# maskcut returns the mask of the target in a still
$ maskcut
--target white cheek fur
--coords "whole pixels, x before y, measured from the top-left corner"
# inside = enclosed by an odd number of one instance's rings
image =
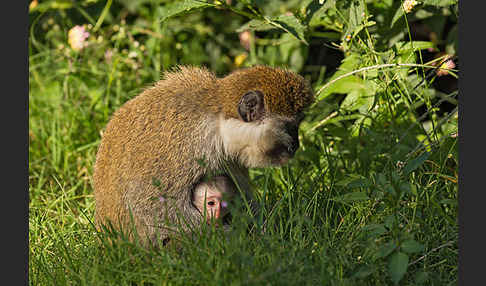
[[[284,135],[280,133],[275,120],[270,119],[266,119],[262,122],[252,122],[250,123],[231,118],[227,119],[220,118],[219,123],[219,132],[225,154],[231,157],[237,156],[242,163],[249,167],[261,167],[271,165],[271,158],[266,157],[266,152],[274,146],[276,141]]]

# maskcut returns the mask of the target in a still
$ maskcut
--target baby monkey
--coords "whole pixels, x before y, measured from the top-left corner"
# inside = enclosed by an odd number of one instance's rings
[[[225,216],[229,214],[228,207],[228,203],[235,195],[237,191],[236,187],[230,179],[224,176],[217,176],[208,181],[198,184],[193,191],[193,204],[207,220],[205,221],[209,224],[214,219],[217,227],[220,221],[222,221]]]

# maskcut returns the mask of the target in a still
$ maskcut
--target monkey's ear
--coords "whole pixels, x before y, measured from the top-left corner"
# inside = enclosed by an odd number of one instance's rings
[[[238,105],[238,112],[242,120],[246,122],[252,122],[261,119],[265,113],[263,93],[259,91],[249,91],[243,95]]]

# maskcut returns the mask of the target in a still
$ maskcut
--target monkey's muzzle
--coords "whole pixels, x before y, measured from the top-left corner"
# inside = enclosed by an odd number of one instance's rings
[[[274,148],[267,153],[270,158],[272,158],[273,164],[278,165],[282,165],[287,163],[295,154],[299,147],[299,143],[298,138],[292,138],[292,142],[289,145],[279,144]]]
[[[290,157],[293,157],[295,153],[299,147],[298,128],[298,127],[296,124],[292,123],[287,123],[285,127],[287,133],[289,134],[292,139],[290,145],[288,146],[288,150]]]

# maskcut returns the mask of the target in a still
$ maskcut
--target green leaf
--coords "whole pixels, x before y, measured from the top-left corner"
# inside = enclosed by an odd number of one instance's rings
[[[341,108],[345,109],[350,111],[358,109],[361,104],[360,99],[362,98],[361,93],[359,90],[354,90],[350,92],[349,92],[341,104]]]
[[[423,271],[419,271],[415,276],[415,283],[418,284],[424,284],[428,279],[428,272]]]
[[[394,284],[398,284],[398,283],[403,277],[408,267],[409,257],[405,253],[399,252],[397,252],[392,255],[388,261],[388,270],[392,280]]]
[[[288,33],[285,33],[280,36],[281,44],[279,45],[279,49],[281,53],[281,58],[283,62],[288,62],[292,55],[296,50],[300,50],[301,44],[299,40],[295,39],[295,37]]]
[[[428,11],[424,9],[421,9],[417,11],[414,16],[418,19],[422,20],[428,18],[429,18],[435,15],[433,12]]]
[[[409,174],[423,164],[427,159],[430,155],[430,153],[429,152],[425,152],[421,154],[421,155],[414,159],[409,161],[405,166],[403,169],[403,173],[405,176]]]
[[[341,64],[337,71],[333,76],[333,78],[341,75],[356,69],[358,68],[361,62],[361,58],[359,54],[354,53],[350,55],[343,59]]]
[[[359,77],[353,76],[349,76],[341,79],[335,82],[327,88],[320,93],[318,100],[321,100],[333,93],[344,94],[350,93],[351,91],[356,90],[363,89],[365,86],[363,82]],[[333,80],[334,76],[329,80],[329,81]]]
[[[364,23],[365,15],[365,8],[361,0],[355,4],[355,2],[352,2],[349,9],[349,15],[347,28],[345,34],[346,35],[353,35],[357,34],[360,30],[364,28],[363,21]]]
[[[456,54],[458,42],[457,38],[458,32],[458,25],[454,25],[456,26],[453,26],[447,36],[446,41],[446,53],[453,55]]]
[[[389,183],[387,179],[385,174],[381,173],[378,173],[376,177],[376,183],[381,186],[384,186]]]
[[[414,196],[418,196],[417,188],[414,184],[410,184],[410,191]]]
[[[357,34],[363,29],[366,27],[370,27],[376,24],[376,22],[374,21],[366,21],[366,22],[358,26],[354,31],[352,36],[354,37]]]
[[[209,7],[213,7],[216,6],[216,5],[200,1],[192,0],[185,0],[181,1],[178,1],[167,5],[167,6],[163,7],[162,16],[160,21],[162,22],[168,19],[168,18],[184,14],[192,11],[197,9],[201,9]]]
[[[350,130],[350,134],[352,137],[356,137],[360,135],[360,131],[364,128],[368,128],[371,126],[372,120],[371,118],[361,114],[366,113],[367,113],[368,109],[371,105],[371,103],[367,104],[365,104],[359,107],[361,117],[356,120],[349,129]],[[368,97],[369,98],[371,99],[372,98]]]
[[[289,66],[289,68],[293,69],[294,71],[298,71],[302,69],[305,63],[304,54],[303,56],[304,51],[301,49],[295,49],[292,53],[290,57]]]
[[[430,5],[438,7],[445,7],[456,4],[459,2],[456,0],[424,0],[421,2],[425,5]]]
[[[366,178],[358,174],[348,174],[347,177],[337,182],[336,183],[337,186],[340,186],[347,187],[351,182],[362,179],[364,179]]]
[[[134,13],[136,13],[137,9],[141,6],[151,1],[152,0],[117,0],[121,3],[131,12]]]
[[[405,13],[404,9],[403,9],[401,4],[399,4],[397,9],[392,19],[390,26],[391,29],[393,26]]]
[[[397,244],[396,242],[392,240],[381,246],[378,250],[377,254],[377,258],[383,258],[387,256],[391,253],[397,248]]]
[[[376,266],[372,266],[364,265],[360,267],[359,268],[352,276],[354,278],[364,278],[376,271]]]
[[[357,90],[361,94],[354,94],[345,103],[345,105],[352,106],[352,108],[369,107],[373,102],[374,98],[372,97],[376,92],[378,85],[374,82],[370,80],[364,80],[358,76],[352,75],[340,79],[322,91],[318,96],[317,100],[319,101],[334,93],[347,94]],[[358,69],[362,59],[356,54],[352,54],[344,59],[338,69],[329,80],[330,81],[334,80],[339,77],[354,70]],[[357,98],[364,96],[361,103],[359,102],[354,106],[355,99],[353,97]],[[323,86],[317,86],[315,90],[319,90]]]
[[[364,114],[374,102],[374,94],[368,94],[373,91],[373,89],[360,88],[350,91],[343,101],[340,107],[346,110],[351,111],[360,109]],[[364,86],[369,86],[365,82]]]
[[[391,214],[387,216],[384,220],[384,224],[388,229],[392,229],[393,227],[397,222],[396,218],[394,214]]]
[[[381,224],[370,224],[363,227],[362,226],[362,231],[367,232],[368,237],[377,237],[387,232],[387,231],[383,225]]]
[[[309,5],[306,10],[307,11],[311,10],[311,13],[309,23],[310,26],[316,26],[320,24],[322,19],[326,18],[327,14],[326,12],[331,8],[336,8],[336,0],[326,0],[324,4],[317,9],[317,11],[312,11],[312,9],[309,9],[310,5],[315,5],[312,1]]]
[[[247,30],[262,31],[266,31],[274,29],[279,29],[284,31],[288,33],[300,41],[305,43],[306,45],[308,44],[306,40],[304,35],[306,28],[293,14],[291,15],[281,15],[275,18],[255,19],[249,21],[239,28],[238,27],[237,32],[241,32]]]
[[[303,160],[306,160],[313,163],[315,166],[319,167],[320,165],[320,154],[321,156],[320,150],[319,150],[311,145],[310,146],[306,146],[306,148],[304,149],[300,149],[299,152],[297,152],[296,156],[298,156],[298,158],[303,158]]]
[[[293,14],[288,15],[286,14],[277,17],[269,21],[276,26],[291,34],[296,38],[308,45],[307,41],[305,39],[305,35],[304,35],[306,28]]]
[[[457,206],[458,202],[457,200],[449,199],[441,199],[443,200],[439,201],[439,204],[444,204],[453,206]]]
[[[352,193],[347,193],[345,194],[334,198],[334,200],[338,201],[347,202],[364,201],[369,199],[368,195],[364,192],[350,192]]]
[[[404,181],[399,184],[399,188],[400,192],[404,194],[408,194],[411,193],[411,186],[410,182]]]
[[[388,194],[394,197],[396,196],[396,192],[394,188],[389,184],[388,184],[384,186],[384,190],[385,194]]]
[[[263,20],[257,19],[253,19],[246,23],[235,31],[240,32],[242,32],[246,30],[259,31],[265,31],[273,29],[277,29],[278,28],[274,26],[267,22]]]
[[[420,252],[424,250],[424,246],[416,241],[412,239],[410,240],[404,241],[401,245],[400,249],[405,252],[410,254],[411,253],[415,253]]]
[[[371,186],[371,182],[366,178],[360,178],[352,181],[346,186],[349,188],[358,188],[363,187],[365,188]]]
[[[428,48],[433,48],[435,47],[434,43],[433,43],[429,41],[416,41],[406,42],[400,41],[395,44],[395,48],[396,48],[399,54],[407,54],[411,52],[415,52],[419,50],[430,49]]]

